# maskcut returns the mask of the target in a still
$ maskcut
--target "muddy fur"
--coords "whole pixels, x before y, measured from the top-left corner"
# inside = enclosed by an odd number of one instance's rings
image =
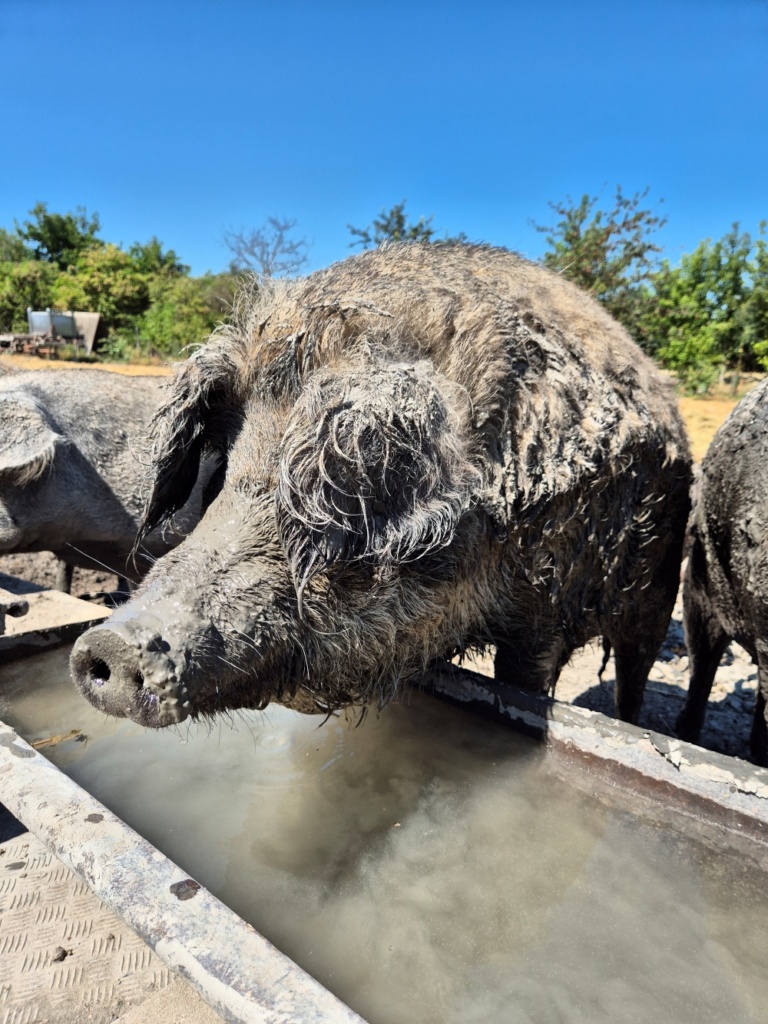
[[[399,244],[361,254],[304,279],[244,293],[232,320],[180,369],[155,424],[156,483],[145,513],[145,529],[152,529],[184,501],[201,452],[217,450],[227,463],[204,520],[186,543],[159,563],[136,600],[118,613],[112,635],[85,638],[73,663],[82,691],[103,708],[158,726],[192,715],[295,699],[324,711],[348,704],[383,704],[434,659],[495,642],[498,676],[537,689],[551,688],[571,651],[596,635],[608,637],[617,655],[617,710],[627,719],[636,717],[647,672],[664,635],[676,592],[688,501],[690,459],[685,434],[671,390],[619,325],[588,297],[558,276],[503,250],[479,246]],[[153,684],[126,698],[137,671],[124,644],[137,645]],[[163,621],[162,656],[146,651],[141,641],[148,618]],[[93,659],[110,666],[112,684],[95,690],[88,676]],[[172,619],[167,615],[171,587],[177,599]]]
[[[737,406],[715,436],[703,461],[690,528],[690,551],[684,587],[684,618],[691,674],[687,701],[677,721],[678,735],[695,743],[703,724],[708,699],[720,659],[732,638],[741,643],[758,665],[758,689],[751,740],[751,753],[757,763],[768,765],[768,730],[766,724],[766,699],[768,695],[768,380],[751,391]]]

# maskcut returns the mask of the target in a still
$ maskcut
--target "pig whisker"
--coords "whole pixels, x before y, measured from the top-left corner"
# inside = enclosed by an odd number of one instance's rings
[[[254,661],[253,654],[257,655],[259,658],[262,657],[261,652],[254,646],[245,642],[247,641],[233,635],[232,640],[241,646],[234,652],[235,657],[242,661],[246,666]],[[247,651],[247,654],[242,653]]]
[[[233,627],[231,627],[232,632],[236,633],[241,638],[240,643],[252,650],[260,656],[263,656],[261,651],[253,639],[243,632]]]
[[[256,737],[252,727],[242,709],[228,709],[227,715],[232,731],[237,731],[239,724],[243,724],[251,736],[255,750],[256,746]]]
[[[217,744],[221,746],[221,731],[223,712],[219,709],[215,718],[211,717],[206,717],[205,721],[206,733],[206,739],[208,742],[212,741],[215,733],[217,738]]]
[[[152,565],[156,564],[158,558],[152,554],[146,549],[142,550],[137,549],[134,555],[134,562],[136,556],[139,555],[145,561]]]
[[[175,734],[180,742],[185,742],[181,732],[181,727],[179,723],[174,723],[167,728],[171,729]]]
[[[70,542],[67,542],[66,546],[70,548],[77,553],[87,558],[111,574],[115,575],[119,575],[115,569],[97,559],[91,554],[80,549]]]
[[[233,636],[232,638],[233,642],[240,646],[233,652],[234,656],[241,660],[245,661],[245,656],[243,652],[248,652],[248,655],[258,654],[259,652],[253,646],[248,644],[245,640]]]
[[[222,732],[222,727],[224,715],[220,710],[216,717],[217,733],[216,742],[219,749],[221,748]],[[212,735],[212,729],[209,733],[209,739]]]
[[[224,658],[220,655],[218,655],[217,660],[222,663],[228,666],[238,673],[242,671],[242,666],[238,666]],[[217,696],[219,692],[218,685],[217,685]]]
[[[234,715],[236,715],[245,726],[251,737],[255,751],[257,748],[257,744],[256,735],[250,723],[244,713],[243,709],[234,709]]]
[[[327,637],[341,637],[350,635],[352,626],[342,626],[334,630],[321,630],[315,627],[310,626],[313,634],[318,636]]]
[[[230,709],[221,710],[217,718],[220,734],[221,730],[222,724],[226,724],[230,732],[234,732],[236,728],[234,717]]]

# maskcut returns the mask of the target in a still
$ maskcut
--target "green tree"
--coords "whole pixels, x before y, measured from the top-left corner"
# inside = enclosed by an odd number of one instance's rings
[[[406,199],[393,206],[390,210],[382,209],[379,215],[368,227],[360,229],[348,224],[347,228],[355,238],[350,247],[360,246],[365,249],[379,246],[389,241],[414,241],[432,243],[445,243],[465,241],[467,236],[463,233],[453,236],[446,234],[440,238],[435,237],[435,230],[432,226],[433,216],[422,217],[416,222],[409,221],[405,211]]]
[[[142,345],[163,356],[175,356],[191,345],[198,344],[205,340],[221,315],[213,295],[214,274],[195,278],[177,276],[173,278],[156,276],[150,285],[150,305],[138,324]]]
[[[100,226],[98,213],[89,217],[84,207],[78,207],[74,213],[61,214],[48,212],[46,203],[38,202],[29,213],[33,219],[16,228],[21,239],[32,244],[36,259],[57,264],[62,270],[76,262],[79,255],[88,248],[102,244],[97,236]]]
[[[711,293],[714,262],[709,242],[702,242],[693,253],[684,255],[679,266],[673,269],[668,261],[664,261],[653,281],[655,305],[646,322],[651,341],[651,352],[665,367],[674,371],[689,391],[705,392],[717,377],[720,358],[712,317]]]
[[[676,372],[691,390],[706,390],[718,374],[726,369],[734,372],[734,391],[742,371],[756,365],[754,345],[760,321],[758,297],[754,299],[756,265],[749,260],[752,247],[751,236],[734,224],[729,232],[717,242],[704,241],[690,254],[683,255],[679,267],[673,268],[665,260],[653,281],[656,305],[646,324],[648,332],[653,339],[652,350],[662,364]]]
[[[0,228],[0,263],[11,262],[17,263],[32,259],[34,256],[33,250],[27,246],[17,232],[10,232],[3,228]]]
[[[751,350],[757,362],[764,370],[768,371],[768,245],[766,241],[766,221],[762,221],[759,226],[759,234],[755,242],[755,254],[750,266],[751,289],[742,310],[742,323],[747,345]]]
[[[653,307],[653,293],[650,287],[662,248],[652,240],[652,235],[665,225],[666,219],[642,205],[648,194],[649,188],[628,198],[618,185],[613,205],[606,212],[598,207],[599,198],[585,194],[576,205],[569,196],[565,202],[548,204],[560,219],[555,226],[544,226],[534,223],[536,230],[545,234],[548,248],[543,257],[544,264],[569,279],[599,300],[626,328],[643,347],[648,347],[646,321]]]
[[[200,278],[203,298],[212,315],[217,321],[228,315],[232,310],[235,304],[237,295],[242,285],[241,279],[239,275],[230,270],[217,274],[207,274]]]
[[[102,351],[109,358],[126,359],[140,352],[175,357],[186,347],[204,340],[218,320],[231,308],[239,283],[233,272],[190,278],[190,268],[182,263],[174,249],[166,249],[156,236],[145,243],[134,243],[129,249],[97,239],[98,217],[89,218],[84,209],[62,216],[50,213],[42,202],[31,211],[32,220],[14,232],[0,230],[0,330],[24,333],[27,329],[26,307],[88,310],[100,313],[108,333]],[[282,254],[272,249],[275,259]]]
[[[58,308],[87,310],[100,313],[109,331],[133,330],[137,318],[147,310],[150,302],[149,275],[137,269],[131,255],[112,243],[108,243],[96,248],[85,249],[79,255],[76,262],[56,278],[53,290],[53,301]]]
[[[712,283],[710,297],[711,320],[715,333],[715,338],[722,365],[735,371],[734,382],[737,386],[740,373],[750,365],[754,359],[748,334],[744,329],[744,305],[751,288],[750,282],[751,270],[750,255],[752,243],[749,233],[739,231],[739,223],[734,223],[731,230],[713,246],[711,276]]]
[[[55,305],[53,295],[58,269],[53,265],[30,259],[19,262],[0,262],[0,332],[13,332],[24,333],[28,330],[27,307],[40,310]]]
[[[149,274],[162,274],[174,276],[189,275],[190,267],[182,263],[173,249],[164,250],[161,242],[154,235],[147,243],[143,244],[137,242],[130,247],[129,254],[137,270],[142,273]]]

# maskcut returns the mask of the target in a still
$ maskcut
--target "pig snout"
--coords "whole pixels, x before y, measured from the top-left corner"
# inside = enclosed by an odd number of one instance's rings
[[[81,637],[74,646],[71,658],[72,675],[83,696],[97,708],[112,716],[127,717],[148,727],[160,728],[183,721],[191,712],[186,684],[180,681],[176,662],[169,646],[158,631],[146,630],[139,632],[122,623],[111,621],[106,624],[94,627]]]

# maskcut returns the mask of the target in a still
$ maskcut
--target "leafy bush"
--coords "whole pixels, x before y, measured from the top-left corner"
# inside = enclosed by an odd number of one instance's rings
[[[46,309],[54,304],[53,291],[57,273],[57,269],[50,264],[32,260],[26,260],[19,262],[0,262],[0,331],[24,333],[28,330],[27,307],[35,309]]]
[[[151,303],[141,319],[139,328],[142,339],[152,351],[165,356],[176,355],[189,346],[203,342],[210,333],[218,317],[208,299],[209,276],[201,278],[178,277],[171,279],[159,277],[153,281],[150,289]]]

